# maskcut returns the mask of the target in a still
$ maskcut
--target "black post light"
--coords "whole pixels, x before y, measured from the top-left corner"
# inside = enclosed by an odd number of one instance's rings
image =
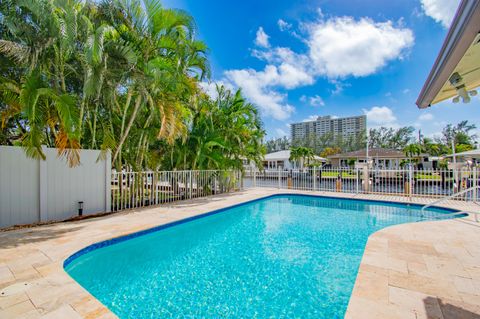
[[[78,215],[81,216],[83,215],[83,206],[84,202],[83,201],[79,201],[78,204]]]

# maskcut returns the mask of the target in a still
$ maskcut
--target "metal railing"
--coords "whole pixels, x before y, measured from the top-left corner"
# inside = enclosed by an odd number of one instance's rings
[[[461,211],[445,214],[427,214],[427,216],[423,210],[422,213],[421,217],[418,221],[432,220],[445,219],[456,218],[454,217],[466,215],[467,213],[463,211]]]
[[[247,187],[266,187],[284,189],[356,193],[380,194],[413,197],[440,198],[451,195],[475,185],[480,185],[478,168],[466,170],[431,169],[416,169],[412,168],[392,169],[324,168],[313,167],[304,169],[290,170],[266,170],[262,171],[251,169],[245,171],[243,184]],[[455,200],[476,200],[479,195],[478,187],[474,192],[469,193],[462,197],[456,197]]]
[[[478,197],[476,197],[477,190],[480,189],[480,186],[476,185],[474,186],[463,190],[448,196],[441,198],[423,206],[421,210],[423,214],[426,209],[430,207],[452,199],[472,192],[476,195],[472,197],[472,202],[478,204],[477,201]],[[478,212],[469,211],[465,211],[465,212],[458,212],[447,215],[456,215],[468,213],[471,213],[475,215],[475,219],[478,223]]]
[[[137,208],[168,203],[230,192],[240,189],[242,180],[240,171],[206,170],[197,170],[193,171],[147,171],[139,172],[125,171],[119,172],[113,171],[111,179],[111,210],[114,211]]]
[[[111,210],[116,211],[161,204],[225,193],[244,188],[259,187],[313,191],[342,192],[360,194],[380,194],[410,197],[443,198],[461,192],[462,196],[454,196],[451,200],[475,201],[479,198],[480,184],[478,169],[462,170],[440,170],[426,169],[420,170],[411,168],[397,169],[385,169],[327,168],[311,167],[311,168],[292,170],[258,170],[250,169],[243,172],[230,170],[163,171],[152,171],[134,172],[130,171],[112,172],[111,181]],[[474,191],[466,192],[466,190],[473,187]]]

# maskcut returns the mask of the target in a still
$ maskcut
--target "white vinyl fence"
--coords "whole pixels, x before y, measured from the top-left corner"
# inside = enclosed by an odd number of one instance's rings
[[[110,183],[111,173],[110,154],[102,161],[98,160],[100,151],[94,150],[80,150],[80,157],[81,165],[70,169],[63,158],[58,158],[56,149],[44,148],[46,160],[36,160],[26,157],[24,150],[20,147],[0,146],[0,227],[6,227],[14,225],[35,223],[56,220],[64,220],[78,215],[79,202],[83,202],[83,215],[95,213],[110,211]]]
[[[111,180],[112,184],[111,195],[112,211],[116,211],[174,202],[182,200],[190,199],[235,191],[242,188],[242,176],[240,171],[204,170],[195,170],[193,171],[155,171],[133,172],[124,171],[120,172],[113,172]]]
[[[307,169],[285,171],[281,170],[276,171],[272,170],[268,171],[248,170],[244,173],[244,179],[243,183],[245,187],[265,187],[285,189],[355,193],[364,193],[394,195],[412,197],[420,197],[439,198],[447,196],[480,184],[480,172],[478,168],[455,170],[442,169],[432,170],[427,169],[421,170],[411,168],[399,169],[335,169],[309,168]],[[455,198],[459,200],[470,200],[477,201],[480,195],[478,191],[468,192],[462,196]]]

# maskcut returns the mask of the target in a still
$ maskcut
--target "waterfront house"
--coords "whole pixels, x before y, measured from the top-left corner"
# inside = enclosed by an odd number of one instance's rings
[[[480,149],[473,149],[475,150],[471,150],[463,152],[452,154],[445,156],[449,163],[449,167],[464,168],[478,166],[480,162]],[[455,156],[455,159],[456,165],[454,165],[453,157]]]
[[[368,158],[372,163],[373,168],[388,169],[395,169],[400,168],[401,161],[409,159],[404,152],[395,149],[373,148],[369,150]],[[359,150],[327,156],[331,163],[332,167],[353,167],[362,163],[366,163],[367,159],[366,149]]]
[[[290,150],[283,150],[276,152],[270,153],[265,155],[263,163],[263,168],[266,170],[284,170],[301,169],[305,166],[299,161],[290,161]],[[319,163],[324,163],[327,161],[325,158],[318,156],[314,156],[313,161]]]

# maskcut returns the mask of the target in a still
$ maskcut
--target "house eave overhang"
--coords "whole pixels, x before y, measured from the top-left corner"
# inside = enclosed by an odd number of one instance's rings
[[[416,102],[417,106],[422,109],[429,107],[433,104],[457,95],[455,89],[451,90],[451,93],[439,95],[448,82],[451,75],[455,72],[457,67],[460,63],[471,46],[473,45],[480,30],[480,1],[476,0],[462,0],[454,18],[451,26],[442,47],[422,89]]]

